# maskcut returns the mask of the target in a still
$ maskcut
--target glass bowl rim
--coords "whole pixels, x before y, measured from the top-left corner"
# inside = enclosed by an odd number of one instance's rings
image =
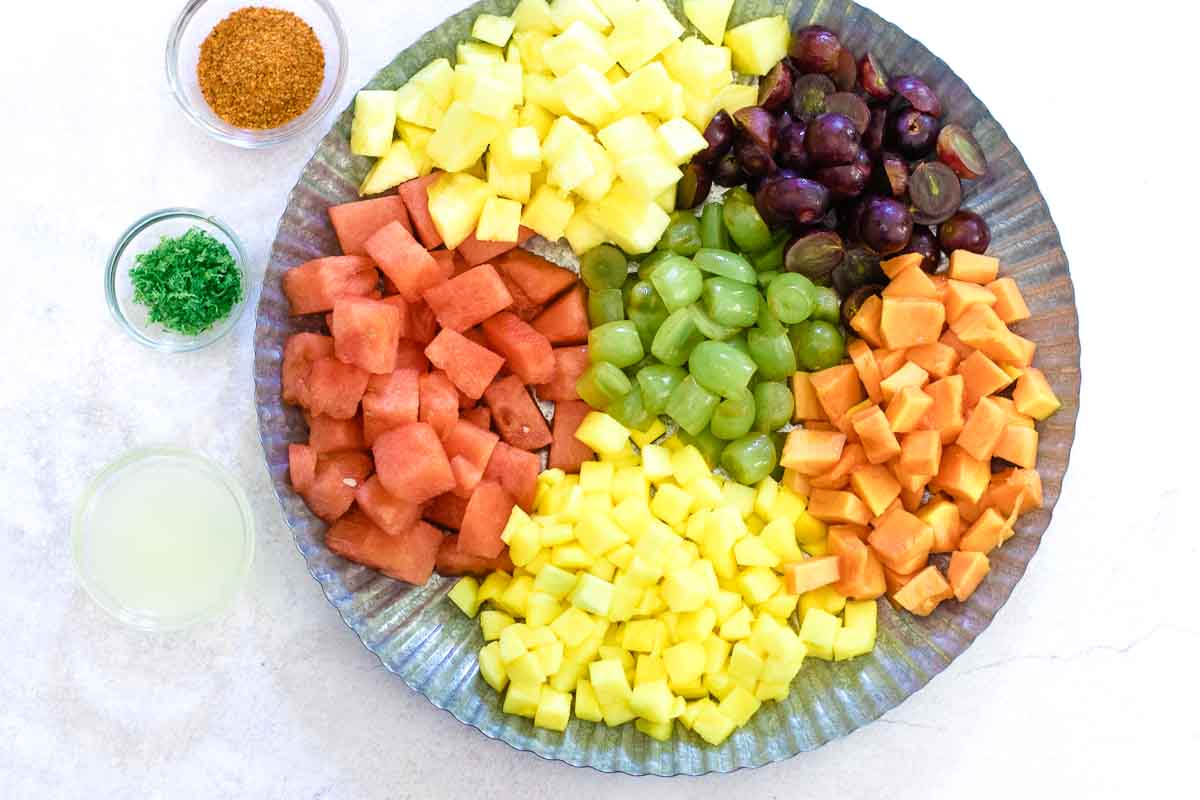
[[[168,82],[173,96],[189,121],[216,140],[245,149],[262,149],[282,144],[306,132],[317,124],[337,102],[345,84],[349,63],[348,39],[339,17],[329,0],[309,0],[322,9],[334,31],[338,53],[337,66],[329,96],[322,103],[315,103],[297,117],[276,128],[258,130],[235,128],[236,133],[231,133],[216,126],[203,116],[188,98],[181,81],[178,66],[181,38],[196,14],[209,0],[189,0],[172,23],[165,52],[165,64]]]
[[[131,628],[147,632],[168,632],[181,630],[213,619],[231,607],[247,584],[256,549],[256,530],[253,512],[244,489],[229,469],[200,451],[173,445],[149,445],[132,449],[105,465],[91,478],[75,503],[70,523],[71,555],[77,579],[93,602],[115,620]],[[188,616],[171,618],[155,618],[124,607],[101,588],[85,567],[82,556],[84,544],[88,537],[88,508],[102,486],[111,478],[130,466],[154,457],[168,457],[189,461],[194,466],[205,471],[219,481],[234,499],[242,520],[242,558],[229,591],[221,596],[211,605]]]
[[[205,348],[226,337],[236,326],[246,307],[249,290],[247,283],[245,246],[230,226],[217,217],[195,208],[169,207],[148,213],[134,222],[122,233],[107,259],[105,271],[105,293],[110,312],[125,332],[137,342],[151,349],[163,352],[191,352]],[[139,235],[157,224],[174,219],[190,219],[206,223],[218,229],[233,245],[233,255],[242,279],[242,296],[228,316],[214,324],[224,326],[214,337],[207,331],[200,334],[190,342],[173,342],[156,340],[147,335],[134,324],[122,310],[116,295],[117,272],[126,250]]]

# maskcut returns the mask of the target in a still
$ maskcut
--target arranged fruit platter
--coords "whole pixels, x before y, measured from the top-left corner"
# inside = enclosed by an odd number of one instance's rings
[[[1072,287],[1058,234],[1027,166],[985,107],[944,64],[899,30],[857,4],[718,0],[488,0],[449,19],[382,69],[325,137],[292,193],[274,244],[257,314],[255,378],[262,441],[276,491],[310,570],[350,628],[407,684],[482,733],[545,757],[627,774],[700,774],[763,765],[817,747],[890,711],[964,651],[1006,601],[1045,533],[1066,469],[1078,406],[1079,349]]]

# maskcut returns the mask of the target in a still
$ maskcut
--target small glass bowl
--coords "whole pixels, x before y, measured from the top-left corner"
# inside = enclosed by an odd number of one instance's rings
[[[214,138],[239,147],[251,149],[270,147],[292,139],[312,127],[335,103],[343,87],[348,66],[348,48],[345,33],[336,12],[326,0],[271,0],[270,7],[293,12],[311,26],[325,53],[325,75],[317,97],[306,111],[280,127],[260,130],[238,128],[229,124],[216,115],[208,105],[199,87],[197,72],[201,44],[219,22],[235,11],[255,4],[244,0],[189,0],[171,28],[166,51],[166,66],[168,82],[177,101],[190,121]]]
[[[140,630],[157,632],[177,630],[215,618],[230,607],[247,582],[255,547],[254,519],[247,497],[231,473],[204,455],[181,448],[165,446],[133,450],[101,470],[77,502],[71,522],[72,555],[78,577],[89,596],[116,620]],[[182,484],[194,487],[190,498],[173,491]],[[227,524],[215,528],[214,517]]]
[[[144,216],[123,233],[109,256],[105,273],[105,289],[108,306],[115,320],[137,342],[158,351],[179,353],[199,350],[221,339],[233,329],[244,310],[249,290],[245,268],[246,256],[242,243],[230,228],[217,218],[195,209],[181,208],[167,208]],[[136,256],[157,246],[162,237],[178,237],[193,227],[201,229],[225,245],[236,262],[242,281],[242,297],[224,318],[202,333],[190,336],[169,330],[159,324],[148,322],[148,307],[134,301],[134,290],[129,274],[135,263]]]

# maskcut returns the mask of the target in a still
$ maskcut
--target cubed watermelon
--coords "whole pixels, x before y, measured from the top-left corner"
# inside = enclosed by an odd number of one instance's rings
[[[419,421],[419,380],[421,373],[414,369],[398,369],[388,375],[372,376],[362,400],[363,418],[363,435],[367,445],[371,445],[383,433],[404,424]]]
[[[463,336],[472,342],[487,349],[492,349],[490,344],[481,327],[473,327],[461,332]]]
[[[413,369],[423,373],[428,370],[430,365],[424,354],[424,345],[413,340],[402,339],[398,344],[396,365],[398,369]]]
[[[365,244],[366,240],[381,228],[393,221],[398,222],[411,230],[408,214],[403,199],[398,194],[341,204],[329,207],[328,213],[344,255],[366,255]]]
[[[455,477],[456,485],[452,493],[462,498],[469,499],[482,479],[483,475],[483,470],[463,456],[455,456],[450,459],[451,469]]]
[[[470,267],[489,262],[523,244],[535,235],[534,231],[524,226],[519,226],[518,242],[502,242],[482,241],[476,238],[474,231],[456,247],[456,251]]]
[[[303,332],[289,336],[285,344],[281,370],[282,398],[284,403],[307,407],[310,401],[309,380],[313,363],[317,360],[334,356],[334,343],[332,338],[315,333]]]
[[[389,577],[419,586],[424,585],[432,575],[436,564],[436,557],[445,536],[442,532],[422,521],[417,521],[411,528],[397,537],[390,561],[381,571]]]
[[[553,442],[550,447],[548,464],[550,468],[557,468],[569,473],[578,473],[582,463],[594,459],[595,453],[575,437],[575,433],[583,419],[591,412],[591,408],[583,401],[566,401],[556,403],[553,421]]]
[[[548,339],[510,311],[503,311],[482,322],[482,328],[492,349],[505,358],[508,367],[526,384],[542,384],[551,380],[555,370],[553,350]]]
[[[491,411],[485,406],[475,406],[477,407],[466,409],[460,409],[460,419],[464,420],[484,430],[490,430],[491,424]]]
[[[391,536],[379,529],[365,514],[355,513],[346,516],[327,531],[325,541],[330,550],[347,559],[378,570],[387,576],[416,585],[423,585],[432,574],[439,549],[444,539],[443,534],[427,524],[419,521],[399,535]]]
[[[311,446],[303,444],[289,444],[288,449],[289,477],[294,490],[299,493],[306,491],[314,484],[318,454]]]
[[[356,414],[371,374],[356,366],[345,363],[335,358],[326,357],[314,361],[308,380],[309,403],[307,407],[314,414],[325,414],[336,419],[348,419]]]
[[[334,305],[332,330],[336,357],[343,362],[357,366],[371,374],[386,375],[394,372],[398,344],[400,340],[400,313],[394,305],[380,301],[361,298],[339,298]]]
[[[511,305],[514,300],[494,268],[489,264],[482,264],[423,292],[423,297],[436,316],[441,326],[462,333]]]
[[[440,435],[449,430],[457,420],[459,406],[457,390],[444,372],[436,370],[430,373],[422,374],[419,379],[419,420],[432,426]]]
[[[510,375],[491,384],[483,394],[491,411],[495,427],[504,441],[520,449],[532,451],[550,444],[553,438],[543,416],[522,381],[516,375]]]
[[[499,442],[493,451],[490,460],[484,473],[483,478],[500,484],[525,511],[532,512],[537,486],[537,478],[541,468],[541,460],[537,454],[513,447],[504,442]]]
[[[589,327],[585,294],[583,286],[576,286],[549,306],[532,322],[532,326],[544,335],[553,345],[568,345],[581,344],[587,342]]]
[[[435,367],[444,370],[454,385],[470,398],[478,400],[504,364],[503,358],[471,341],[461,334],[449,329],[443,329],[425,350],[425,355]]]
[[[411,503],[421,504],[455,487],[456,483],[443,447],[434,428],[424,422],[407,424],[383,434],[375,442],[372,448],[374,454],[377,473],[388,492]]]
[[[377,475],[373,475],[357,487],[354,497],[359,508],[384,532],[393,536],[400,535],[412,527],[421,517],[422,506],[396,497],[387,491]]]
[[[332,522],[345,514],[353,502],[355,493],[360,483],[366,480],[372,469],[371,458],[364,452],[347,451],[321,456],[318,460],[313,484],[302,495],[311,511],[326,522]]]
[[[405,227],[397,222],[392,222],[380,229],[366,242],[365,246],[370,256],[408,302],[418,301],[423,291],[448,279],[451,273],[447,262],[435,259],[412,235]]]
[[[458,548],[459,534],[452,534],[444,538],[438,551],[435,568],[440,575],[447,576],[476,575],[482,576],[498,570],[502,570],[511,573],[514,567],[506,547],[496,558],[486,559],[464,553]]]
[[[398,310],[399,316],[399,340],[412,339],[412,329],[410,305],[401,294],[391,294],[383,297],[378,301],[393,306]],[[332,326],[330,323],[330,328],[332,331]]]
[[[399,193],[404,201],[414,231],[424,246],[431,250],[441,245],[443,241],[433,221],[428,208],[428,186],[439,178],[441,171],[405,182],[399,188]]]
[[[497,558],[506,546],[500,538],[515,504],[514,499],[497,483],[485,480],[479,483],[468,501],[460,529],[458,547],[461,552],[485,558]]]
[[[449,529],[458,530],[461,525],[467,503],[466,499],[458,497],[451,492],[448,492],[435,498],[423,507],[423,518],[429,521]]]
[[[305,417],[309,430],[309,446],[320,455],[342,451],[361,451],[367,449],[364,437],[362,419],[360,415],[349,419],[337,419],[324,415],[314,415],[306,412]]]
[[[410,338],[426,347],[437,335],[439,328],[436,317],[433,312],[422,299],[420,302],[410,304]]]
[[[536,386],[535,391],[541,400],[557,402],[571,401],[580,399],[576,389],[576,382],[590,364],[587,345],[555,348],[553,352],[554,358],[554,374],[548,382]]]
[[[463,259],[457,255],[456,251],[440,249],[431,251],[430,255],[437,260],[443,269],[447,271],[451,278],[456,277],[469,269],[469,267]]]
[[[283,276],[283,290],[288,300],[292,316],[331,311],[338,296],[368,297],[379,287],[379,273],[373,260],[364,256],[333,256],[313,260],[288,270]]]
[[[513,302],[509,309],[524,321],[528,322],[537,317],[543,309],[542,305],[535,302],[526,295],[523,289],[502,271],[498,270],[501,278],[513,299]]]
[[[478,467],[481,473],[487,467],[499,440],[496,434],[481,428],[463,419],[458,419],[442,436],[442,443],[448,457],[453,461],[454,457],[461,456]]]
[[[493,261],[497,269],[522,288],[523,293],[534,303],[544,304],[578,282],[578,275],[524,249],[513,249]]]

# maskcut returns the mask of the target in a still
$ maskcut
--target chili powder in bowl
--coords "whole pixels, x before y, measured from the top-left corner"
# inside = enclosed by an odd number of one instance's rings
[[[175,97],[190,120],[214,138],[243,148],[260,148],[280,144],[311,128],[334,104],[343,85],[349,59],[345,33],[335,12],[326,0],[277,0],[268,7],[252,6],[236,0],[189,0],[172,27],[166,50],[167,78]]]

